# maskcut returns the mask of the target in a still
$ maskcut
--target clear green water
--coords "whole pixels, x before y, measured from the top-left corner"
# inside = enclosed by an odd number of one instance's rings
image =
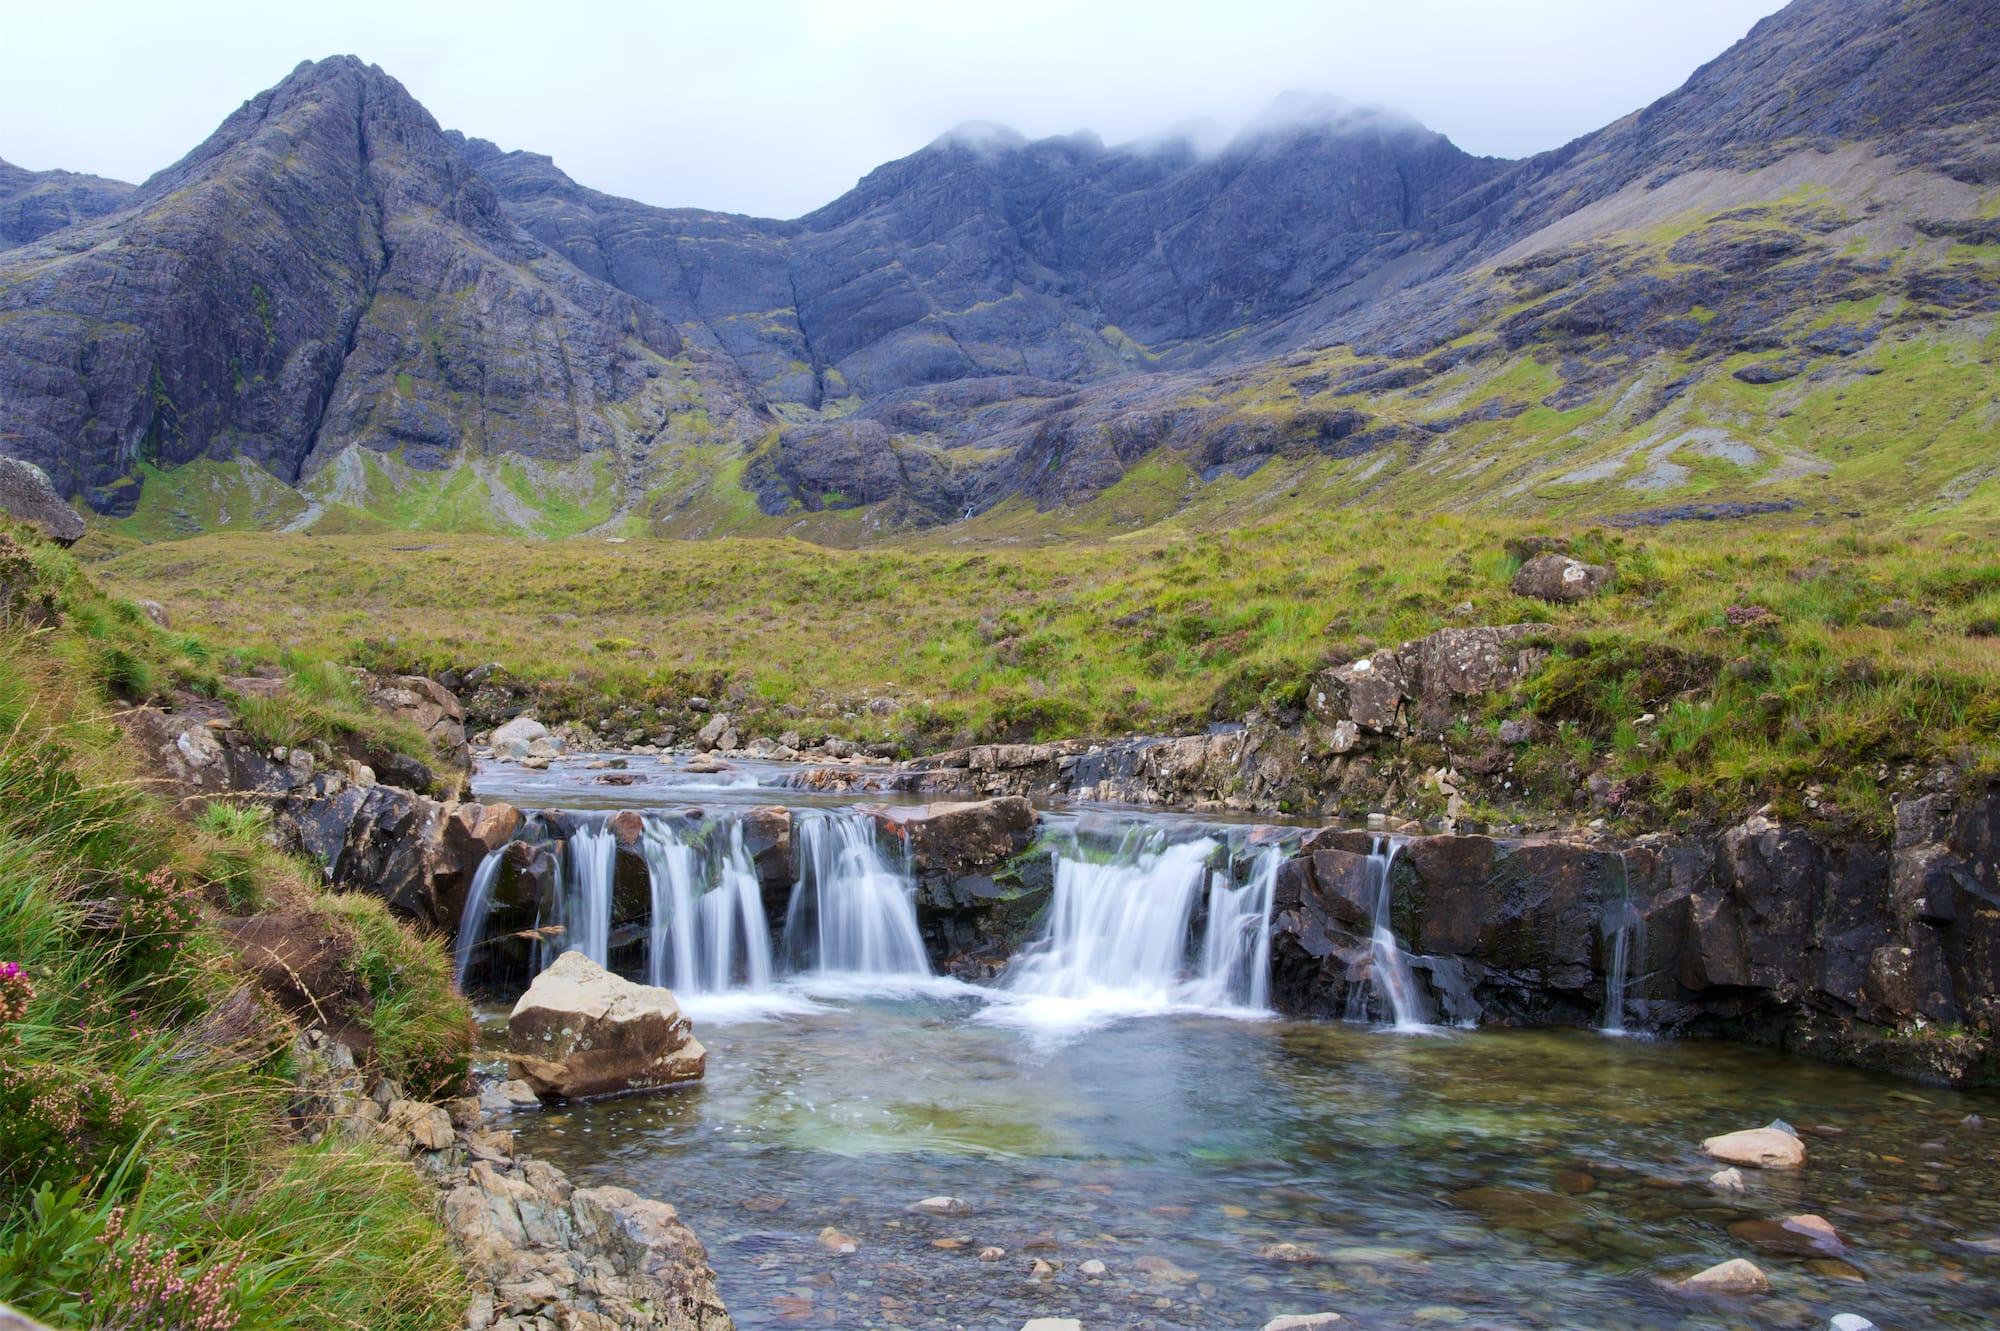
[[[1018,1328],[1031,1316],[1076,1316],[1088,1331],[1151,1327],[1256,1328],[1280,1313],[1340,1312],[1356,1328],[1821,1328],[1836,1312],[1862,1313],[1887,1331],[2000,1326],[2000,1258],[1966,1242],[2000,1238],[2000,1095],[1947,1093],[1735,1046],[1615,1040],[1584,1032],[1463,1032],[1416,1038],[1345,1025],[1166,1014],[1087,1031],[1062,1042],[976,1020],[984,1005],[969,997],[829,1002],[823,1011],[760,1023],[696,1019],[711,1060],[700,1088],[514,1115],[520,1148],[559,1164],[583,1184],[615,1183],[673,1202],[704,1240],[738,1327]],[[1749,1193],[1730,1198],[1711,1191],[1703,1137],[1779,1118],[1800,1128],[1810,1159],[1799,1173],[1747,1173]],[[1764,1251],[1728,1227],[1800,1212],[1824,1216],[1849,1244],[1840,1257]],[[1662,1283],[1734,1256],[1754,1259],[1771,1277],[1770,1296],[1698,1299]],[[964,1199],[974,1214],[946,1220],[907,1213],[908,1204],[940,1193]],[[858,1241],[858,1252],[834,1256],[819,1241],[828,1226]],[[1311,1261],[1274,1260],[1274,1243],[1310,1250]]]

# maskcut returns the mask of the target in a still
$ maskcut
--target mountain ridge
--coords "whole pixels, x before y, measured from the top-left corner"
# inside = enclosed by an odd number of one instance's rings
[[[441,129],[393,79],[349,56],[305,65],[233,114],[206,142],[110,207],[0,253],[0,352],[31,371],[0,385],[0,442],[115,516],[177,468],[248,459],[303,495],[278,516],[296,524],[330,506],[398,524],[707,534],[773,523],[825,540],[1103,505],[1144,520],[1231,505],[1231,488],[1276,460],[1258,503],[1302,477],[1329,502],[1351,502],[1381,485],[1446,507],[1798,484],[1805,498],[1841,465],[1812,439],[1775,449],[1748,438],[1772,404],[1725,385],[1807,383],[1882,396],[1855,368],[1894,329],[1978,354],[1999,281],[1988,253],[2000,179],[2000,2],[1797,0],[1656,103],[1559,149],[1515,162],[1472,157],[1400,113],[1353,107],[1253,128],[1210,152],[1170,135],[1131,146],[960,129],[870,173],[842,197],[791,222],[649,206],[579,186],[546,158]],[[1742,475],[1635,454],[1654,420],[1731,435]],[[105,273],[148,271],[116,248],[136,238],[203,280],[101,310]],[[297,288],[215,279],[217,219],[231,207],[260,222],[235,271],[313,274]],[[1517,483],[1450,494],[1422,479],[1439,451],[1492,452]],[[361,222],[382,208],[397,236],[368,245]],[[326,124],[301,109],[334,85],[343,89]],[[189,197],[209,200],[208,231],[182,216]],[[356,157],[331,145],[358,126]]]

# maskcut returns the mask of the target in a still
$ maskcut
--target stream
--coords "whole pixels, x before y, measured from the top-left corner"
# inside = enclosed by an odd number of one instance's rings
[[[1016,1328],[1033,1316],[1076,1317],[1087,1328],[1257,1327],[1279,1314],[1336,1311],[1358,1328],[1822,1328],[1836,1313],[1862,1314],[1884,1328],[1989,1328],[2000,1321],[2000,1095],[1943,1091],[1733,1044],[1659,1041],[1581,1030],[1465,1029],[1410,1010],[1399,944],[1378,917],[1374,986],[1382,999],[1346,1022],[1281,1020],[1263,1007],[1275,843],[1252,845],[1246,827],[1155,811],[1050,811],[1042,837],[1056,884],[1039,940],[989,985],[937,978],[916,949],[907,869],[860,832],[855,801],[783,790],[784,768],[704,775],[633,761],[646,782],[604,791],[582,770],[482,770],[480,795],[586,815],[564,897],[574,940],[615,948],[593,912],[592,812],[643,812],[655,910],[643,960],[675,985],[710,1055],[705,1081],[676,1091],[514,1113],[518,1145],[590,1185],[616,1184],[672,1202],[703,1239],[738,1327]],[[749,806],[792,805],[803,867],[785,922],[767,919],[748,888],[737,818]],[[1746,1193],[1715,1191],[1702,1138],[1777,1119],[1797,1128],[1810,1158],[1796,1173],[1746,1172]],[[1733,1256],[1754,1259],[1771,1278],[1769,1296],[1701,1298],[1670,1282]],[[1800,1212],[1825,1218],[1841,1242],[1817,1247],[1772,1222]],[[504,1006],[481,1010],[494,1063],[504,1048]],[[960,1199],[965,1213],[935,1217],[909,1208],[933,1196]]]

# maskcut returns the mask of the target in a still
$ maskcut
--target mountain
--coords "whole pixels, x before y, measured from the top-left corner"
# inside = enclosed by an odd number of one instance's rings
[[[830,541],[953,522],[975,532],[1122,530],[1177,513],[1223,522],[1303,504],[1366,502],[1587,513],[1845,505],[1993,513],[1991,362],[2000,277],[2000,0],[1795,0],[1665,98],[1567,146],[1517,163],[1474,157],[1394,111],[1292,99],[1220,146],[1175,136],[1115,147],[1083,135],[1032,142],[991,126],[966,126],[872,173],[827,207],[790,222],[650,206],[585,189],[545,158],[441,130],[392,78],[349,57],[308,64],[239,111],[204,146],[138,189],[0,171],[0,215],[68,221],[0,254],[0,442],[142,536],[248,522],[683,534],[788,530]]]
[[[580,272],[519,230],[427,113],[391,78],[348,57],[308,65],[244,106],[186,158],[142,184],[115,212],[56,231],[8,253],[0,270],[0,358],[7,389],[0,412],[10,452],[38,463],[66,490],[108,514],[131,512],[141,467],[168,469],[202,459],[248,459],[282,482],[299,483],[354,446],[396,456],[409,469],[435,469],[460,452],[562,463],[631,446],[669,412],[662,378],[681,338],[649,305]]]

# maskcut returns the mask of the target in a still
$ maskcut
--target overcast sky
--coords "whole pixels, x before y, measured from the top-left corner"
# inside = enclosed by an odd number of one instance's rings
[[[236,107],[305,59],[352,52],[400,79],[446,127],[550,155],[582,184],[647,201],[791,218],[833,199],[867,171],[970,119],[1005,123],[1033,137],[1088,129],[1115,143],[1202,119],[1238,126],[1287,89],[1401,108],[1476,153],[1518,156],[1557,146],[1665,94],[1781,4],[1776,0],[1150,0],[985,0],[779,0],[442,4],[427,0],[335,0],[331,4],[226,4],[203,0],[0,0],[0,157],[33,169],[65,168],[135,181],[179,158]]]

